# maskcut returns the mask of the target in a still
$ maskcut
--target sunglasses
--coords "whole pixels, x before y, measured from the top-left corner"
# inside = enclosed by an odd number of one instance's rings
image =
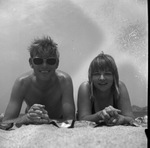
[[[40,58],[36,57],[38,58],[33,58],[33,63],[36,65],[42,65],[45,60],[47,64],[50,65],[55,65],[57,61],[56,58],[48,58],[46,59]]]

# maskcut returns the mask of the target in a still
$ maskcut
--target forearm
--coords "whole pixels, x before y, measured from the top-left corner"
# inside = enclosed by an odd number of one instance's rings
[[[79,117],[79,120],[83,120],[95,122],[100,122],[98,121],[103,120],[101,116],[100,116],[98,112],[97,113],[89,115],[84,115],[86,116]]]
[[[14,119],[10,118],[12,119],[8,118],[7,119],[7,115],[5,119],[4,117],[0,126],[1,129],[7,130],[11,128],[11,126],[12,128],[15,123],[17,127],[18,124],[18,128],[20,124],[21,126],[23,123],[27,123],[27,115],[26,114],[17,118],[12,118]]]
[[[63,115],[63,120],[75,120],[75,111],[73,110],[69,112],[65,112]]]
[[[131,124],[131,122],[135,119],[133,117],[125,116],[124,115],[124,120],[123,124],[125,125],[125,124],[129,125],[127,124]]]
[[[25,123],[29,122],[28,116],[29,115],[26,114],[22,115],[16,118],[10,119],[3,119],[2,123],[6,124],[15,123]]]
[[[5,114],[2,120],[3,122],[7,120],[10,120],[15,119],[19,116],[17,115],[16,115],[9,113],[5,113]]]
[[[63,113],[63,119],[66,120],[74,120],[75,118],[75,106],[73,105],[71,105],[67,103],[66,102],[63,106],[63,111],[62,109]]]

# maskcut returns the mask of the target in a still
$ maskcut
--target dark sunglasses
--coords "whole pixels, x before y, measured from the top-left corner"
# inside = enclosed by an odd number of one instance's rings
[[[55,59],[57,58],[50,58],[44,59],[40,58],[36,57],[38,58],[33,58],[33,62],[35,65],[39,65],[43,64],[43,63],[45,60],[47,64],[50,65],[55,65],[57,60]]]

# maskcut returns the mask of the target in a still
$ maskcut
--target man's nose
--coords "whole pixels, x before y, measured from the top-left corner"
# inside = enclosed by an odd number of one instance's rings
[[[44,60],[42,66],[46,67],[47,65],[46,60]]]

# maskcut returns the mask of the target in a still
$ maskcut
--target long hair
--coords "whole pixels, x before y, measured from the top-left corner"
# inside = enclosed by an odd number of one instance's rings
[[[117,67],[115,62],[112,56],[111,56],[107,54],[104,54],[103,52],[101,53],[93,59],[91,63],[90,64],[88,72],[88,76],[91,92],[91,97],[94,97],[93,91],[94,87],[92,81],[92,76],[94,72],[102,71],[105,70],[109,69],[112,72],[113,76],[113,81],[112,90],[115,96],[115,97],[119,98],[120,94],[119,89],[119,76]]]

